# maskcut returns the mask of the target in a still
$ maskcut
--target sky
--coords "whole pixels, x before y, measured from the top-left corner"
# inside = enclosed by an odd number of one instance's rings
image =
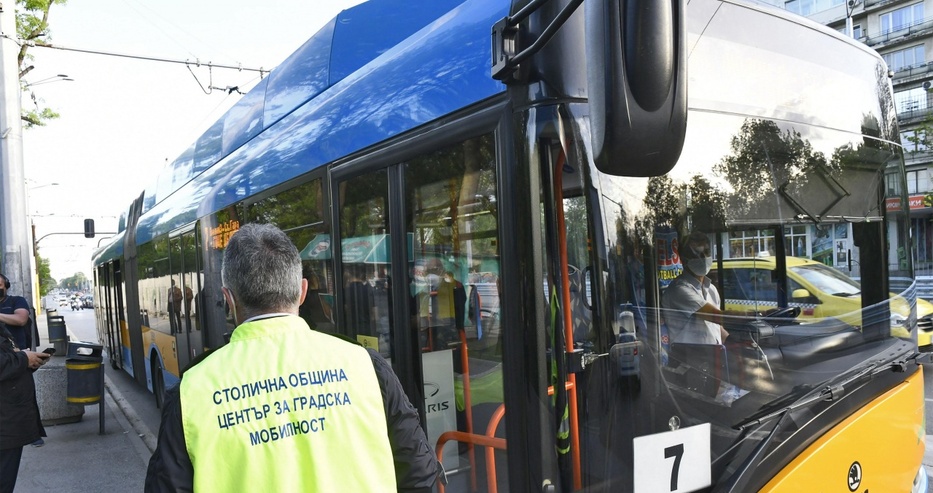
[[[24,79],[35,84],[22,95],[23,107],[33,105],[30,92],[62,116],[44,126],[23,131],[23,151],[29,210],[39,244],[40,255],[50,260],[52,278],[60,280],[81,272],[92,279],[91,257],[98,244],[106,244],[107,233],[88,240],[81,234],[85,218],[93,218],[100,233],[115,232],[118,217],[168,162],[173,161],[242,96],[214,89],[209,95],[200,86],[238,86],[245,93],[259,81],[259,73],[216,68],[208,70],[206,63],[272,70],[342,10],[362,0],[273,0],[253,1],[231,0],[70,0],[66,5],[53,5],[49,19],[52,44],[60,47],[192,62],[191,71],[185,65],[34,47],[29,50],[35,69]],[[58,74],[66,74],[71,81],[54,80]]]

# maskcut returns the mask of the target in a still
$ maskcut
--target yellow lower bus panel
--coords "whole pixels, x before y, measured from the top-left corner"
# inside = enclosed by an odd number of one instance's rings
[[[918,370],[904,382],[847,418],[822,436],[799,455],[763,488],[761,492],[856,492],[860,493],[909,492],[918,478],[918,472],[922,466],[925,445],[923,380],[922,369]]]

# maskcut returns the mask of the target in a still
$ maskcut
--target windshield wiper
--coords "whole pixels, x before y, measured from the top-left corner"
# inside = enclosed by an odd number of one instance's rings
[[[778,417],[777,422],[737,469],[728,482],[716,490],[725,492],[744,491],[750,478],[747,471],[759,462],[759,458],[764,454],[773,438],[784,422],[785,418],[795,411],[824,401],[828,402],[838,400],[846,394],[846,387],[863,378],[870,378],[885,371],[906,372],[910,362],[917,364],[933,362],[933,353],[923,353],[915,352],[905,358],[895,360],[882,364],[878,362],[872,363],[847,376],[841,375],[831,380],[825,385],[810,391],[791,404],[776,411],[748,419],[732,427],[741,431],[743,436],[753,427]],[[778,402],[786,402],[786,399],[779,399]]]
[[[859,291],[851,293],[849,292],[844,292],[832,293],[832,296],[847,297],[856,296],[860,294],[860,291]]]
[[[834,401],[841,397],[845,394],[845,387],[869,374],[875,374],[875,369],[878,368],[878,363],[873,363],[854,374],[837,382],[828,384],[818,389],[814,388],[792,403],[778,410],[764,414],[758,417],[752,417],[733,426],[734,429],[743,430],[747,428],[761,424],[777,417],[780,417],[793,411],[824,401]],[[885,369],[889,366],[885,364]]]

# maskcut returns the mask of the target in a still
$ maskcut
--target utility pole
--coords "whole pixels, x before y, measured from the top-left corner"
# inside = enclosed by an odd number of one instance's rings
[[[23,134],[18,67],[18,50],[15,13],[15,0],[0,0],[0,99],[0,159],[0,254],[2,258],[0,269],[13,283],[12,292],[24,296],[33,306],[36,301],[33,295],[33,270],[31,266],[31,246],[26,203],[26,186],[23,159]]]

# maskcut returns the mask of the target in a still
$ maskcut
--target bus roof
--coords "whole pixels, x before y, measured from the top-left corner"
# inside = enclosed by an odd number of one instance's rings
[[[156,181],[147,188],[142,211],[147,211],[192,179],[293,111],[455,7],[464,0],[438,0],[424,3],[416,9],[408,8],[408,3],[401,0],[372,0],[343,11],[323,27],[231,108],[185,151],[162,171]]]
[[[399,42],[400,33],[389,37],[393,47],[366,42],[396,28],[386,26],[391,21],[407,27],[401,31],[410,33],[418,24],[403,18],[419,9],[399,8],[400,0],[375,0],[344,12],[315,35],[220,120],[183,156],[161,173],[158,192],[147,191],[136,240],[140,244],[245,198],[360,150],[503,92],[506,86],[491,78],[490,26],[508,14],[508,0],[470,0],[449,10],[456,1],[428,2],[430,15],[420,14],[421,24],[428,24]],[[344,53],[355,53],[350,60],[329,65],[324,62]],[[355,36],[356,31],[373,31],[365,36]],[[161,187],[171,179],[172,186]]]

